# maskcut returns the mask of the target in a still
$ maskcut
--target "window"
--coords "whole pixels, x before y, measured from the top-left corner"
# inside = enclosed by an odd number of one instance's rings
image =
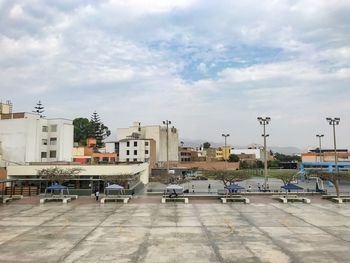
[[[134,158],[133,161],[136,162],[137,162],[137,158]]]
[[[50,131],[53,132],[57,132],[57,125],[51,125],[50,127]]]
[[[48,132],[48,126],[42,126],[42,132]]]
[[[42,145],[47,145],[48,141],[47,139],[42,139]],[[43,156],[42,158],[44,158]],[[46,157],[45,156],[45,158],[46,158]]]
[[[145,146],[148,146],[149,144],[149,142],[147,140],[145,143]]]
[[[128,148],[130,146],[130,142],[128,140],[127,145]]]
[[[126,155],[129,155],[130,153],[130,151],[128,149],[126,152]]]
[[[134,141],[134,147],[138,146],[137,145],[137,141]]]
[[[50,151],[50,158],[56,158],[56,151]]]
[[[50,145],[56,145],[57,143],[57,138],[55,137],[51,138],[50,139]]]
[[[47,158],[47,152],[41,152],[41,158]]]
[[[145,154],[149,154],[149,151],[147,150],[145,150]]]
[[[134,155],[137,155],[137,150],[134,150]]]

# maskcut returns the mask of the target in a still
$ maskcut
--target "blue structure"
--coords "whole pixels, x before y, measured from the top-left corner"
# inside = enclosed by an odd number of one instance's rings
[[[233,184],[225,187],[224,188],[230,191],[235,191],[244,189],[245,188],[238,185]]]
[[[318,168],[323,167],[327,168],[328,171],[331,172],[335,169],[335,162],[303,162],[300,164],[300,168],[299,168],[301,173],[304,173],[306,167],[314,168]],[[350,162],[338,162],[337,165],[339,169],[343,168],[347,168],[350,169]]]
[[[310,168],[320,169],[321,167],[327,169],[327,171],[332,172],[335,168],[335,162],[302,162],[301,164],[300,162],[299,168],[301,176],[301,180],[304,181],[305,177],[305,169]],[[342,169],[347,168],[345,169],[350,169],[350,162],[339,162],[337,163],[338,169]]]
[[[296,185],[294,184],[293,184],[290,183],[286,185],[281,187],[282,188],[289,191],[294,190],[302,190],[305,188]]]

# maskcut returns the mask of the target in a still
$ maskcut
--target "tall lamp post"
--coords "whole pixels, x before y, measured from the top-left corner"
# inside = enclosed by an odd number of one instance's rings
[[[224,158],[224,153],[226,152],[227,142],[227,137],[231,136],[229,135],[231,134],[222,134],[223,138],[224,136],[225,146],[223,152],[223,156],[225,163],[225,169],[227,169],[227,158]]]
[[[335,164],[335,169],[338,174],[338,160],[337,155],[336,138],[336,134],[335,127],[337,124],[338,126],[340,122],[340,118],[331,118],[327,117],[326,119],[329,124],[333,126],[333,131],[334,147]]]
[[[167,174],[169,174],[169,126],[171,123],[171,121],[169,120],[163,121],[163,124],[166,125],[166,153],[167,169]]]
[[[323,136],[324,138],[324,134],[317,134],[316,136],[319,140],[319,162],[323,161],[322,160],[321,157],[322,152],[322,148],[321,145],[322,147],[321,140]],[[324,157],[323,160],[324,162]]]
[[[268,175],[267,164],[267,152],[266,139],[269,135],[270,134],[266,134],[266,125],[268,125],[271,120],[271,118],[269,117],[258,117],[257,119],[262,126],[263,124],[263,132],[262,136],[264,137],[264,187],[266,190],[267,186]]]

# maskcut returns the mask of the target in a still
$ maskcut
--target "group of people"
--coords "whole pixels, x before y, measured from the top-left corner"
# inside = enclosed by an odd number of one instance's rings
[[[270,192],[269,184],[267,182],[266,186],[266,188],[264,184],[260,185],[260,183],[258,183],[258,188],[259,192]]]

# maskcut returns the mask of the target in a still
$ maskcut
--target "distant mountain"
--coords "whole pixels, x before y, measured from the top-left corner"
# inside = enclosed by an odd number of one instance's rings
[[[288,155],[299,154],[304,151],[299,148],[291,146],[282,147],[280,146],[273,146],[269,147],[268,145],[268,149],[273,150],[271,151],[276,152]],[[179,140],[184,142],[184,146],[191,147],[198,147],[204,143],[205,142],[207,141],[203,140],[199,140],[181,139],[183,140]],[[242,146],[235,145],[232,147],[237,148],[245,148],[250,147],[254,145],[255,146],[259,145],[261,144],[251,143],[253,144]],[[223,143],[212,142],[210,141],[208,142],[212,145],[210,146],[216,148],[224,145],[223,144]]]
[[[300,149],[301,148],[293,147],[282,147],[274,146],[269,148],[275,153],[277,152],[280,153],[287,155],[290,155],[299,154],[303,152],[305,152]]]

